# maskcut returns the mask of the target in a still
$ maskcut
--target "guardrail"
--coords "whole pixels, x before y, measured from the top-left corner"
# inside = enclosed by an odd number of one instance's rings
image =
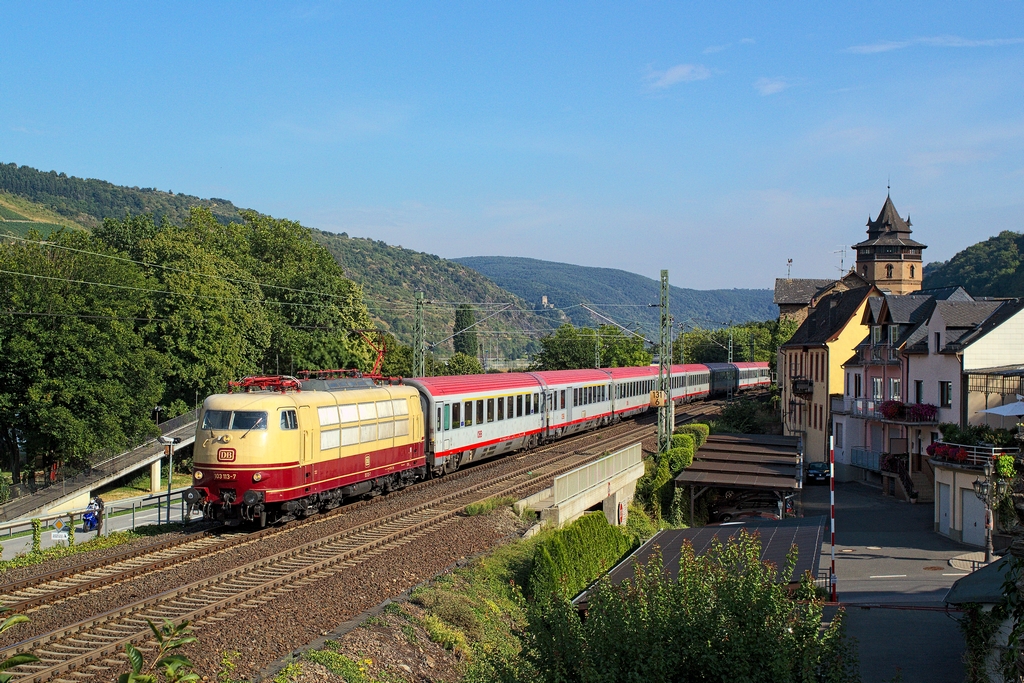
[[[1020,449],[1014,447],[972,446],[942,442],[937,442],[928,447],[930,451],[927,455],[940,462],[950,462],[956,464],[964,464],[974,466],[983,466],[987,463],[991,463],[996,458],[1008,455],[1016,458],[1020,457]]]
[[[135,498],[112,502],[104,506],[104,532],[109,531],[108,521],[111,516],[120,516],[131,510],[132,519],[131,530],[136,528],[135,512],[156,506],[160,509],[166,510],[168,506],[168,493],[164,492]],[[75,521],[80,520],[88,508],[79,508],[59,513],[54,513],[0,523],[0,538],[5,537],[10,538],[25,532],[31,532],[33,519],[37,519],[42,522],[44,529],[48,528],[58,519]],[[184,487],[171,492],[170,501],[172,505],[177,502],[184,516],[185,502],[182,495],[188,488]],[[160,523],[160,515],[157,522]]]
[[[642,448],[640,443],[636,443],[565,474],[554,479],[554,505],[558,505],[586,490],[594,487],[609,480],[633,466],[642,462]]]

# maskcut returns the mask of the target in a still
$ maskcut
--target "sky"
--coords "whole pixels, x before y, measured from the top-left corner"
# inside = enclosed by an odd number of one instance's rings
[[[1024,230],[1024,8],[1021,2],[953,3],[689,3],[592,1],[583,3],[1,3],[5,35],[0,44],[0,160],[123,184],[216,198],[322,229],[368,237],[445,257],[507,255],[625,269],[655,278],[666,267],[673,285],[696,288],[770,288],[792,259],[792,277],[832,277],[855,259],[849,246],[865,238],[865,224],[883,205],[888,185],[899,213],[911,216],[915,238],[928,245],[925,261],[941,260],[1002,230]]]

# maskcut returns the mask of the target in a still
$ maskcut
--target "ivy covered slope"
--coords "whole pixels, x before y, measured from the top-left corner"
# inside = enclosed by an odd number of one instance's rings
[[[968,247],[955,255],[948,261],[931,263],[925,266],[923,287],[930,288],[962,285],[972,296],[1019,297],[1024,296],[1024,234],[1005,230],[998,235]]]
[[[26,166],[0,163],[0,192],[30,200],[63,219],[57,222],[71,221],[86,227],[98,227],[105,218],[122,219],[127,213],[136,214],[152,213],[159,224],[165,217],[169,222],[180,225],[186,220],[192,207],[198,206],[208,209],[219,223],[241,222],[237,208],[228,199],[207,199],[148,188],[118,186],[103,180],[78,178],[54,171],[45,172]]]
[[[425,307],[424,322],[428,343],[439,341],[452,334],[456,303],[488,304],[474,307],[479,343],[489,350],[496,347],[506,356],[516,357],[533,348],[530,339],[537,338],[536,334],[524,335],[523,330],[552,330],[564,319],[555,312],[540,313],[528,310],[529,304],[476,271],[455,261],[370,239],[314,230],[314,239],[328,249],[342,267],[345,276],[362,286],[369,311],[404,343],[412,343],[414,319],[412,310],[416,291],[423,291],[427,301],[436,302]],[[512,308],[485,321],[481,319],[508,304]]]
[[[539,307],[542,296],[564,312],[574,324],[583,326],[595,324],[592,315],[576,304],[582,303],[615,305],[601,311],[624,324],[638,323],[656,337],[659,324],[659,310],[648,306],[659,302],[660,284],[652,279],[623,270],[587,267],[520,257],[485,256],[460,258],[455,260],[481,273],[502,287],[521,297],[534,306]],[[706,327],[724,323],[774,319],[778,317],[778,309],[773,303],[773,293],[769,290],[738,289],[724,290],[697,290],[672,287],[670,293],[671,308],[676,321],[687,321]]]

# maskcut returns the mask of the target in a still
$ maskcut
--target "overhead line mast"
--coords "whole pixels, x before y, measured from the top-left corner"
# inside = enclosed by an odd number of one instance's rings
[[[425,367],[426,345],[425,332],[423,322],[424,298],[424,293],[421,291],[416,293],[415,306],[414,334],[413,353],[413,364],[412,373],[414,377],[424,377],[426,374]]]
[[[669,308],[669,283],[668,270],[661,270],[660,325],[661,334],[660,341],[658,387],[660,395],[658,411],[658,451],[662,453],[667,452],[671,447],[671,441],[674,424],[674,404],[671,398],[671,389],[670,385],[672,354],[672,320]]]

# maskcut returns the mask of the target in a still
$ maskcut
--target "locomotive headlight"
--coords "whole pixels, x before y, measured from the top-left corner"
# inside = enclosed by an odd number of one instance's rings
[[[197,480],[201,480],[203,476],[203,472],[198,470],[194,471],[194,478]]]
[[[252,475],[252,481],[255,482],[259,482],[263,479],[263,475],[261,472],[257,472]]]

